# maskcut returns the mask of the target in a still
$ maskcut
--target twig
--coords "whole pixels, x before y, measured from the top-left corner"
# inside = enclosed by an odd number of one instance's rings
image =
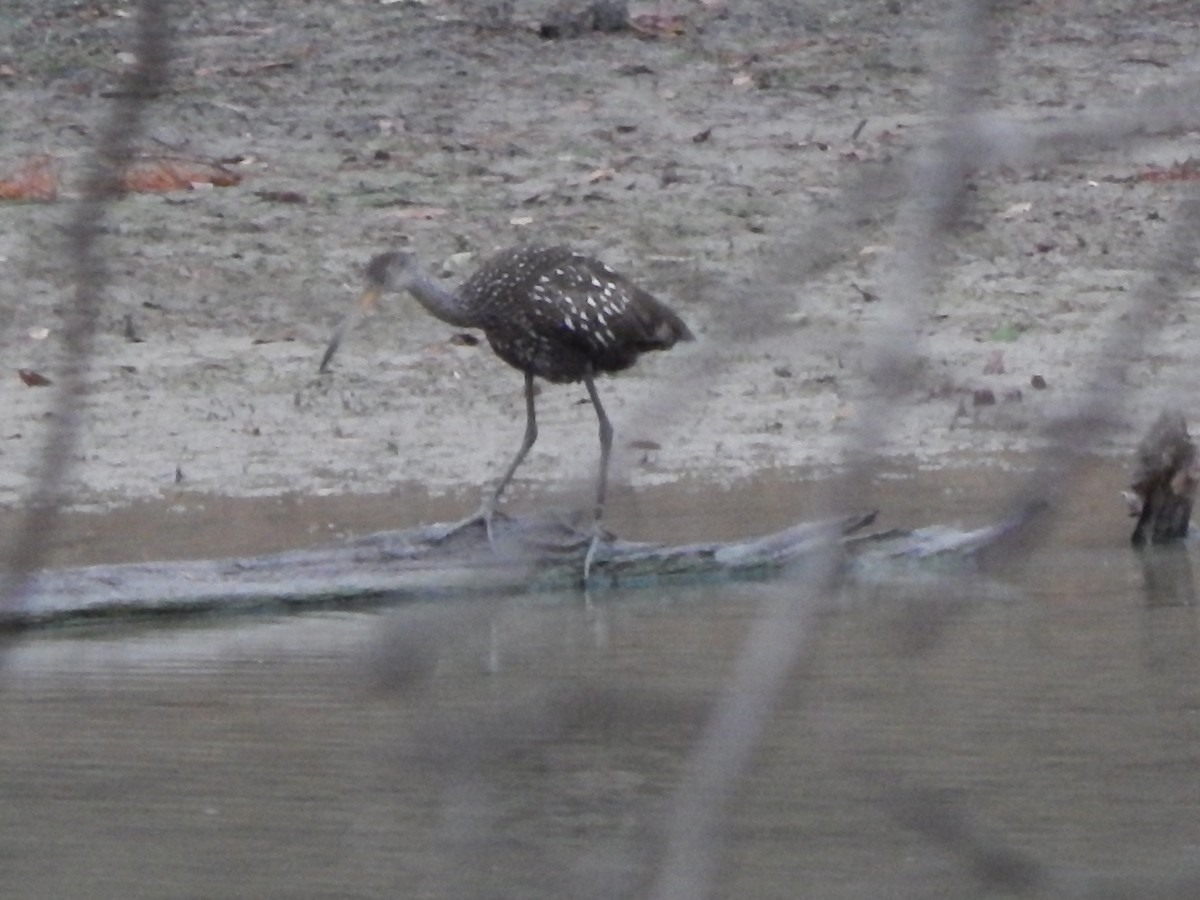
[[[724,843],[722,826],[734,792],[778,702],[809,645],[814,617],[832,601],[838,581],[831,551],[826,569],[814,568],[812,578],[792,592],[775,592],[755,623],[738,660],[730,689],[724,695],[692,758],[689,772],[678,790],[670,823],[667,851],[652,896],[656,900],[699,900],[713,895]],[[897,220],[896,259],[884,314],[869,345],[868,368],[880,390],[872,402],[866,403],[849,439],[854,471],[847,484],[867,484],[871,449],[880,446],[916,358],[915,322],[933,276],[935,253],[960,206],[973,136],[954,116],[973,100],[971,88],[987,69],[983,33],[987,5],[980,0],[962,4],[957,37],[958,55],[945,74],[944,104],[949,114],[944,132],[916,161],[911,171],[908,193]],[[827,507],[858,501],[844,495],[827,498]]]
[[[0,610],[11,612],[22,606],[29,575],[44,562],[47,536],[53,533],[62,502],[61,489],[77,445],[100,307],[109,272],[99,243],[109,205],[122,194],[120,175],[133,156],[133,145],[141,129],[144,108],[166,85],[168,53],[167,0],[141,0],[137,8],[135,50],[137,62],[124,73],[102,126],[82,185],[81,196],[74,206],[62,258],[71,273],[75,292],[66,313],[63,334],[63,359],[51,421],[24,516],[6,553],[7,571],[0,583]]]

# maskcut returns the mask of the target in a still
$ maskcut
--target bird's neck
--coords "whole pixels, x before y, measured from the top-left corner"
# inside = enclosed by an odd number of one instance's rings
[[[478,327],[477,318],[465,302],[459,292],[447,290],[428,276],[425,272],[419,270],[410,272],[406,288],[414,297],[430,314],[443,321],[458,327]]]

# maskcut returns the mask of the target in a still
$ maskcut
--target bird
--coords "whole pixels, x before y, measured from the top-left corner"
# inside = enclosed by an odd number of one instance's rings
[[[583,383],[599,423],[600,459],[592,521],[592,538],[585,556],[583,577],[586,584],[598,544],[607,488],[613,430],[595,385],[595,376],[627,370],[645,352],[670,350],[676,343],[695,340],[691,330],[670,307],[601,261],[571,247],[530,244],[503,249],[485,261],[457,290],[449,290],[428,276],[410,249],[390,249],[371,258],[366,268],[366,285],[356,309],[342,320],[332,336],[318,368],[324,374],[336,350],[358,317],[376,307],[385,292],[408,291],[431,315],[454,326],[481,330],[497,357],[523,374],[527,425],[519,449],[477,513],[460,522],[451,530],[482,521],[492,542],[492,518],[504,492],[537,439],[535,377],[554,384]]]

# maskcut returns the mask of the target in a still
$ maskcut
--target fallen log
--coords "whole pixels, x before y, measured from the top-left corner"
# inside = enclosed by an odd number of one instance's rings
[[[576,589],[581,587],[584,556],[591,536],[553,514],[514,518],[497,515],[490,543],[482,524],[457,530],[443,524],[375,533],[334,544],[255,557],[104,565],[43,571],[30,578],[21,608],[0,614],[0,630],[11,632],[49,626],[114,623],[184,615],[280,612],[459,597]],[[902,563],[939,560],[965,561],[1012,529],[1017,520],[970,532],[931,528],[909,531],[866,532],[875,512],[822,522],[804,523],[749,540],[672,545],[624,541],[607,534],[600,543],[587,588],[592,591],[675,583],[772,578],[801,571],[832,553],[845,571],[875,571]]]

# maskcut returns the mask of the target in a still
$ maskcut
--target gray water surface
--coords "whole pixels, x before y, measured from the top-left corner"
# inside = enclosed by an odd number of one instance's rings
[[[660,864],[673,793],[763,603],[799,586],[768,584],[649,591],[593,597],[571,594],[83,635],[54,633],[10,646],[0,678],[0,875],[3,897],[516,898],[643,897]],[[1148,593],[1144,566],[1106,527],[1057,528],[1047,549],[981,578],[915,576],[851,592],[824,618],[782,697],[731,811],[714,897],[995,897],[961,855],[911,822],[929,796],[967,831],[1065,872],[1170,875],[1200,856],[1200,627],[1185,594]],[[950,493],[928,521],[964,511]],[[728,504],[696,513],[718,517]]]

